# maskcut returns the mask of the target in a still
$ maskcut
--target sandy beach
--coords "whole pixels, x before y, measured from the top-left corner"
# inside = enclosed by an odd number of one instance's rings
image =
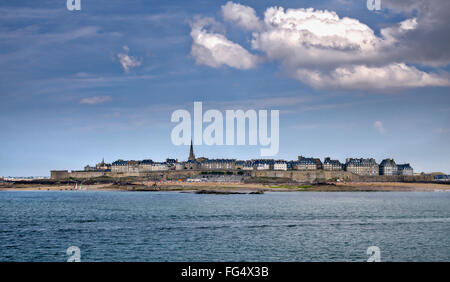
[[[197,183],[177,182],[138,182],[127,184],[106,184],[84,185],[81,187],[88,191],[175,191],[190,192],[207,191],[212,192],[216,191],[220,193],[229,192],[249,193],[254,192],[268,191],[275,192],[300,192],[317,191],[331,192],[354,191],[378,191],[389,192],[396,191],[437,192],[450,191],[450,185],[446,184],[432,183],[410,183],[388,182],[352,182],[344,183],[340,182],[334,183],[309,185],[293,184],[286,185],[286,184],[275,185],[238,183]],[[4,184],[0,186],[0,191],[74,191],[74,185],[39,185],[31,184]]]
[[[12,184],[13,187],[8,187],[9,185],[5,187],[0,186],[0,191],[55,191],[74,191],[74,185],[37,185],[29,184],[31,185],[23,184],[16,185]],[[94,185],[83,185],[83,187],[82,188],[87,190],[94,191],[99,191],[116,190],[114,189],[108,189],[108,187],[112,185],[110,184],[98,184]]]

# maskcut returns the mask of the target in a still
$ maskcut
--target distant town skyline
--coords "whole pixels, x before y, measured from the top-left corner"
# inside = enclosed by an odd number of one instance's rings
[[[273,159],[296,159],[298,155],[323,159],[329,157],[343,161],[348,157],[384,159],[393,158],[398,163],[411,163],[415,172],[450,172],[450,38],[450,2],[445,0],[427,2],[416,0],[382,0],[382,10],[370,11],[364,1],[323,0],[291,1],[144,1],[132,0],[125,2],[83,1],[81,11],[68,11],[65,1],[30,1],[2,1],[0,24],[0,119],[2,126],[0,137],[0,176],[45,176],[53,169],[75,169],[99,162],[103,157],[108,163],[118,159],[152,159],[160,162],[167,158],[188,159],[189,145],[174,146],[171,141],[171,115],[174,110],[185,109],[193,115],[193,101],[202,101],[204,109],[233,110],[262,109],[279,110],[279,153]],[[194,146],[196,157],[251,159],[260,159],[259,146],[202,146]]]
[[[59,169],[50,171],[51,179],[56,180],[78,179],[82,180],[105,177],[115,178],[130,177],[140,177],[156,179],[163,178],[171,178],[180,180],[197,175],[197,181],[208,180],[203,177],[207,174],[220,175],[226,175],[231,178],[226,181],[242,181],[241,177],[287,177],[297,181],[301,179],[305,181],[343,181],[367,177],[381,180],[378,176],[391,177],[391,180],[409,178],[405,181],[430,181],[434,176],[430,174],[415,173],[410,163],[398,164],[394,159],[386,158],[379,163],[373,158],[346,158],[345,162],[325,157],[323,163],[319,158],[300,156],[295,160],[279,160],[269,158],[244,160],[235,158],[221,159],[212,159],[205,157],[195,157],[193,143],[191,140],[189,151],[189,156],[187,160],[181,160],[168,158],[162,162],[155,161],[151,159],[137,160],[129,160],[119,159],[107,164],[102,158],[102,161],[93,165],[87,165],[82,169],[73,170]],[[254,173],[259,172],[267,172],[270,174],[258,175]],[[272,172],[288,172],[292,173],[285,174]],[[315,173],[314,177],[309,173]]]

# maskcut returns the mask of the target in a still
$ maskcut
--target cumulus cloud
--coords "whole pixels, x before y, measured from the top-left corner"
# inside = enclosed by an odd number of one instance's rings
[[[381,134],[385,134],[386,132],[386,131],[384,127],[382,122],[380,121],[375,121],[374,124],[374,128]]]
[[[136,58],[127,54],[129,51],[130,50],[128,46],[124,45],[123,48],[125,52],[126,53],[118,53],[117,56],[122,67],[124,71],[128,73],[132,67],[133,68],[140,66],[142,63],[142,59]]]
[[[448,77],[442,77],[436,74],[423,72],[412,66],[408,66],[405,62],[394,61],[381,59],[387,56],[385,52],[398,44],[399,38],[417,27],[417,20],[412,18],[390,27],[381,30],[382,37],[377,37],[371,28],[355,19],[347,18],[340,18],[335,12],[310,9],[291,9],[285,10],[280,7],[267,9],[264,16],[265,28],[261,33],[254,33],[252,47],[265,52],[269,59],[280,61],[287,74],[316,88],[330,88],[352,90],[380,90],[387,91],[400,88],[434,86],[446,86],[450,85]]]
[[[339,67],[330,72],[312,71],[305,69],[298,69],[296,73],[296,78],[301,81],[317,88],[330,88],[354,90],[365,90],[370,89],[383,92],[384,91],[406,88],[436,86],[449,86],[448,79],[442,78],[436,75],[430,74],[420,71],[416,68],[408,66],[402,63],[397,63],[379,67],[369,67],[362,65],[347,67]]]
[[[407,60],[413,63],[435,66],[447,66],[450,62],[450,54],[449,50],[450,42],[450,37],[447,35],[450,34],[450,1],[446,0],[435,0],[431,1],[423,0],[383,0],[383,7],[385,7],[393,12],[402,13],[408,17],[415,16],[417,23],[416,28],[403,35],[400,41],[402,45],[395,50],[391,50],[393,56]]]
[[[196,52],[196,58],[203,54],[203,64],[216,67],[222,64],[241,69],[251,68],[235,63],[244,61],[253,68],[258,61],[265,60],[279,62],[284,73],[316,88],[329,88],[349,90],[362,90],[389,91],[413,87],[450,86],[449,73],[424,72],[415,65],[436,66],[433,55],[424,58],[425,50],[412,50],[416,45],[410,40],[423,32],[424,12],[396,24],[383,28],[378,35],[367,25],[354,18],[341,17],[333,11],[309,9],[285,9],[281,7],[270,7],[265,10],[263,21],[258,18],[253,8],[229,2],[221,8],[224,19],[233,23],[239,28],[252,31],[251,48],[264,54],[264,58],[258,60],[241,46],[230,41],[223,34],[209,33],[201,28],[196,30],[194,25],[191,34],[203,36],[203,42],[193,35],[193,50],[203,46],[210,46]],[[232,52],[222,50],[210,51],[221,42],[225,45],[230,45],[239,51]],[[227,57],[223,53],[234,54]],[[447,47],[445,54],[450,55]],[[426,2],[410,0],[409,2]],[[425,41],[428,46],[430,41]]]
[[[265,52],[268,59],[280,62],[288,74],[297,78],[299,74],[298,70],[306,69],[319,72],[331,71],[344,65],[357,64],[370,59],[382,43],[367,25],[361,23],[357,20],[348,18],[341,18],[334,12],[315,10],[311,8],[307,9],[289,9],[285,11],[282,7],[271,7],[266,10],[264,17],[265,27],[263,31],[253,33],[252,48]]]
[[[257,30],[261,29],[262,25],[253,8],[243,5],[234,3],[230,1],[221,7],[222,11],[223,18],[227,21],[232,22],[241,27],[248,30]]]
[[[103,103],[111,101],[113,99],[109,96],[95,96],[93,97],[83,98],[80,102],[80,104],[94,105]]]
[[[239,69],[249,69],[255,67],[258,62],[258,57],[250,53],[240,45],[229,40],[222,34],[215,31],[217,24],[212,18],[200,18],[196,17],[191,25],[192,30],[191,35],[193,41],[191,50],[191,54],[196,60],[197,64],[209,66],[215,68],[225,65]],[[213,29],[207,29],[212,25]]]
[[[273,47],[279,48],[279,44],[287,44],[289,49],[297,52],[304,51],[308,48],[321,49],[327,49],[339,51],[369,51],[375,49],[378,43],[378,39],[367,25],[361,23],[357,20],[348,18],[341,18],[334,12],[315,10],[311,8],[307,9],[287,9],[286,11],[281,7],[271,7],[266,10],[264,20],[266,29],[260,33],[255,35],[253,42],[254,48],[264,50]],[[279,40],[278,44],[274,44]]]

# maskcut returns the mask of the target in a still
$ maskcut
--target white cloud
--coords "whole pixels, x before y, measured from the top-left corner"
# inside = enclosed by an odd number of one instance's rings
[[[380,30],[381,35],[382,35],[386,45],[392,45],[399,42],[397,41],[402,38],[405,34],[411,31],[416,29],[418,25],[417,20],[417,18],[411,18],[403,21],[393,26],[387,27]]]
[[[365,90],[386,91],[404,88],[434,86],[450,86],[449,78],[434,74],[430,74],[419,70],[402,62],[383,62],[383,53],[386,48],[393,46],[401,35],[416,28],[418,22],[415,18],[406,20],[393,27],[386,28],[381,31],[383,38],[377,37],[371,28],[355,19],[341,18],[334,12],[309,9],[291,9],[275,8],[271,7],[266,10],[264,19],[266,26],[265,30],[259,33],[254,33],[252,44],[253,48],[264,51],[270,59],[280,61],[288,75],[317,88],[329,88],[351,90]]]
[[[307,47],[316,49],[323,48],[346,51],[352,50],[361,51],[373,50],[377,45],[379,40],[368,26],[359,22],[358,20],[349,18],[340,18],[335,12],[324,10],[315,10],[311,8],[305,9],[287,9],[286,11],[281,7],[270,7],[265,11],[264,21],[266,25],[266,29],[261,34],[255,38],[254,43],[255,47],[263,50],[273,44],[279,39],[283,43],[288,44],[289,48],[294,47],[296,52],[299,48],[304,51]]]
[[[80,102],[80,104],[94,105],[103,103],[111,101],[113,99],[109,96],[95,96],[93,97],[83,98]]]
[[[265,60],[279,62],[284,73],[316,88],[328,88],[350,90],[368,90],[388,92],[406,88],[436,86],[450,86],[450,77],[448,73],[436,73],[421,71],[413,65],[416,56],[405,57],[402,53],[403,39],[419,29],[420,23],[416,16],[380,30],[381,36],[377,36],[370,27],[356,19],[345,17],[341,18],[333,11],[309,9],[285,9],[281,7],[270,7],[265,10],[263,22],[258,18],[253,8],[229,2],[221,8],[224,19],[233,23],[238,27],[252,31],[251,47],[264,53],[264,58],[256,57],[236,43],[230,41],[222,34],[206,32],[203,25],[193,25],[191,35],[193,39],[192,52],[198,63],[214,67],[224,64],[234,68],[245,69],[253,67],[260,61]]]
[[[192,28],[191,35],[193,42],[191,50],[191,54],[195,59],[198,64],[205,65],[216,68],[225,65],[239,69],[249,69],[255,67],[258,62],[258,57],[250,53],[240,45],[229,40],[223,35],[217,32],[211,30],[207,30],[207,26],[211,25],[215,26],[215,21],[207,18],[196,18],[191,25]]]
[[[127,54],[129,51],[130,50],[128,46],[124,45],[123,48],[126,53],[121,53],[117,54],[117,56],[123,69],[125,72],[129,72],[131,68],[134,68],[140,66],[142,63],[142,59],[136,58]]]
[[[359,63],[363,61],[373,60],[374,54],[381,44],[380,40],[368,26],[355,19],[341,18],[334,12],[310,9],[289,9],[285,10],[281,7],[272,7],[267,9],[264,15],[264,30],[253,33],[252,48],[264,52],[269,60],[279,61],[287,74],[293,74],[300,68],[328,70],[347,64]]]
[[[380,121],[375,121],[374,126],[375,129],[381,134],[385,134],[386,132],[385,128],[384,127],[382,122]]]
[[[259,30],[262,26],[262,24],[257,16],[255,11],[253,8],[243,5],[234,3],[230,1],[221,7],[222,9],[222,14],[225,20],[232,22],[241,27],[248,30]]]
[[[402,63],[392,64],[380,67],[369,67],[362,65],[347,67],[339,67],[330,72],[312,71],[305,69],[297,69],[295,78],[316,88],[332,88],[354,90],[365,90],[370,89],[378,91],[383,91],[414,87],[441,86],[449,86],[450,84],[448,80],[437,75],[428,73],[421,71],[414,67],[410,67]]]

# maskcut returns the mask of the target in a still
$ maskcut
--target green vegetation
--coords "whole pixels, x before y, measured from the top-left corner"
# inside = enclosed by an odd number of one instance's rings
[[[312,185],[296,185],[298,186],[294,185],[271,185],[273,186],[269,186],[269,188],[276,188],[293,189],[302,189],[311,188],[314,186]]]
[[[244,182],[247,183],[253,183],[268,184],[272,184],[277,185],[280,183],[292,183],[292,181],[290,178],[278,177],[252,177],[248,179],[245,179]]]

